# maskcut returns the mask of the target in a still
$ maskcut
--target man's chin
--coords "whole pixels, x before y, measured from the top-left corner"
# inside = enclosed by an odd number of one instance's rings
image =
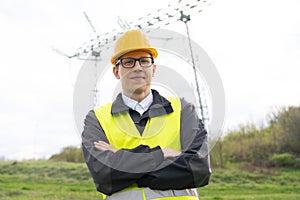
[[[136,95],[142,94],[147,92],[150,91],[150,88],[146,86],[141,86],[143,87],[136,87],[135,89],[131,90],[131,94]]]

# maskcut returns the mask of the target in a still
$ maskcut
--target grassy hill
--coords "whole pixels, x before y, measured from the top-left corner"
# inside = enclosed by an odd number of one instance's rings
[[[78,199],[83,200],[98,199],[99,195],[95,192],[95,188],[85,164],[81,163],[54,162],[50,161],[27,161],[25,162],[0,162],[0,199],[7,200],[29,200],[50,199],[48,200]]]
[[[22,162],[10,161],[0,162],[0,199],[7,200],[38,200],[42,199],[55,200],[59,200],[72,199],[81,200],[102,199],[96,191],[85,164],[81,163],[54,162],[52,161],[26,161]],[[251,169],[252,173],[246,170],[241,170],[239,166],[232,166],[228,169],[217,169],[213,170],[213,174],[209,185],[198,190],[202,197],[201,200],[219,200],[232,199],[239,200],[248,199],[267,200],[288,199],[292,200],[300,199],[300,170],[287,168],[269,169]]]

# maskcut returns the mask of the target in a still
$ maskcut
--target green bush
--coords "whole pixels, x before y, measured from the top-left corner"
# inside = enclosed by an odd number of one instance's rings
[[[70,147],[65,147],[59,154],[55,154],[51,156],[49,160],[58,161],[68,162],[83,163],[84,161],[84,159],[81,148],[80,148],[69,146]]]
[[[296,158],[294,161],[295,163],[295,167],[300,168],[300,158]]]
[[[286,166],[293,167],[297,164],[296,163],[297,158],[296,160],[293,155],[289,153],[284,153],[282,154],[276,154],[272,156],[269,160],[271,164],[272,165],[277,167]]]

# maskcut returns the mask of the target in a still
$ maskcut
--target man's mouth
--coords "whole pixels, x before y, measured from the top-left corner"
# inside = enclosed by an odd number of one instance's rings
[[[137,80],[141,79],[145,79],[145,77],[139,76],[133,76],[135,77],[131,77],[130,79]]]

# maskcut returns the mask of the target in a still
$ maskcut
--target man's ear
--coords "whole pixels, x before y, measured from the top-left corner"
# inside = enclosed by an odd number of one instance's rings
[[[152,69],[152,77],[154,77],[156,70],[156,64],[153,64]]]
[[[120,79],[119,70],[120,69],[116,66],[114,66],[113,69],[114,76],[118,79]]]

